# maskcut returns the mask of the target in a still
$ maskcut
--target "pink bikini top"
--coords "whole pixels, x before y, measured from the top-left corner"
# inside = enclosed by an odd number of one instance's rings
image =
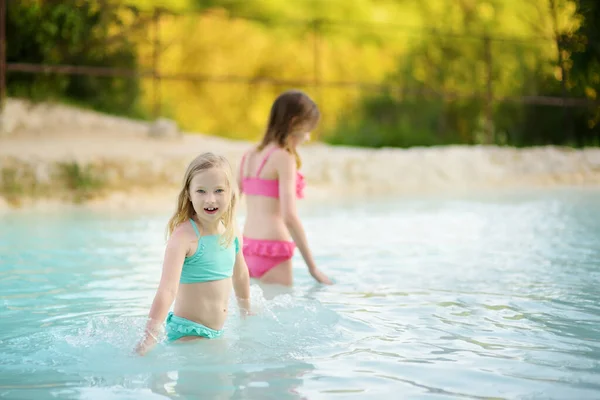
[[[244,164],[247,153],[242,157],[240,168],[240,175],[242,178],[242,192],[248,195],[254,195],[279,198],[279,183],[278,179],[264,179],[259,177],[266,162],[273,152],[279,148],[275,147],[269,151],[261,163],[254,177],[247,177],[243,175]],[[296,194],[299,199],[304,197],[303,192],[305,185],[304,176],[299,172],[297,172],[296,181]]]

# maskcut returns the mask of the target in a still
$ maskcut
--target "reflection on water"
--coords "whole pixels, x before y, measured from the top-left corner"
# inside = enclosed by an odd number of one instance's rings
[[[99,399],[168,398],[233,399],[410,398],[513,398],[600,399],[600,230],[600,192],[565,190],[443,199],[426,198],[352,204],[303,210],[307,231],[320,266],[338,281],[331,288],[314,284],[298,254],[294,258],[298,284],[292,289],[252,283],[252,298],[257,315],[241,320],[232,298],[232,312],[222,339],[160,346],[143,359],[132,354],[159,279],[164,244],[163,231],[168,215],[134,215],[73,212],[68,214],[20,214],[0,216],[0,398],[20,399],[71,398]]]

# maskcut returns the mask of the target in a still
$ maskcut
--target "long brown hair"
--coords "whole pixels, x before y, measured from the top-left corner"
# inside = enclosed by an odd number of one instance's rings
[[[219,168],[225,173],[230,194],[230,200],[229,205],[222,218],[222,222],[225,228],[225,232],[222,236],[222,242],[226,247],[230,246],[235,237],[235,223],[236,213],[239,195],[237,186],[234,182],[231,166],[225,157],[206,152],[195,158],[189,165],[186,170],[178,198],[176,211],[169,221],[167,227],[167,238],[171,235],[176,227],[180,224],[192,218],[196,214],[190,199],[189,188],[192,179],[197,173],[208,170],[212,168]]]
[[[299,90],[288,90],[279,95],[274,102],[271,109],[266,131],[262,140],[257,149],[261,152],[269,143],[276,143],[279,147],[283,148],[295,156],[298,169],[301,165],[301,160],[295,149],[288,145],[289,134],[296,133],[299,128],[304,128],[308,131],[314,129],[318,123],[320,118],[320,112],[315,102],[305,93]]]

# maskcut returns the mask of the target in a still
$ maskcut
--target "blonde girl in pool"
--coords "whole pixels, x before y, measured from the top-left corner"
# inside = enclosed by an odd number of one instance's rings
[[[321,283],[331,284],[330,279],[318,269],[311,253],[303,227],[296,210],[296,199],[303,197],[304,179],[298,170],[301,164],[296,147],[309,138],[310,133],[316,126],[320,117],[318,106],[304,93],[297,90],[290,90],[279,95],[272,106],[266,131],[261,143],[244,154],[241,161],[238,182],[241,193],[246,195],[247,215],[243,233],[244,237],[243,251],[251,276],[265,283],[274,283],[289,286],[293,283],[292,265],[291,260],[295,247],[298,247],[313,278]]]
[[[242,242],[235,229],[238,194],[230,165],[226,158],[205,152],[189,163],[178,199],[177,209],[168,224],[168,240],[165,252],[161,279],[151,308],[143,337],[136,347],[136,351],[143,355],[155,345],[163,322],[166,318],[167,341],[183,341],[200,338],[216,338],[222,336],[232,284],[243,316],[249,311],[249,281],[248,270],[241,251]],[[168,311],[175,300],[173,312]]]

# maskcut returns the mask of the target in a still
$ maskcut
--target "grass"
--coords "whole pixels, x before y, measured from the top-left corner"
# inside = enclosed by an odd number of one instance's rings
[[[7,202],[12,205],[16,206],[20,204],[20,199],[24,194],[25,190],[19,177],[17,169],[4,167],[0,172],[0,193],[5,197]]]
[[[39,197],[60,197],[67,198],[76,203],[81,203],[99,194],[106,186],[105,180],[94,172],[93,166],[88,165],[82,166],[75,161],[56,163],[53,173],[47,182],[40,182],[37,177],[33,166],[22,164],[0,168],[0,195],[4,197],[8,203],[14,206],[19,206],[24,198]]]
[[[76,203],[80,203],[92,197],[100,191],[105,186],[104,182],[100,177],[95,175],[91,166],[81,166],[76,162],[62,162],[57,165],[58,169],[58,177],[66,189],[73,195],[73,199]]]

